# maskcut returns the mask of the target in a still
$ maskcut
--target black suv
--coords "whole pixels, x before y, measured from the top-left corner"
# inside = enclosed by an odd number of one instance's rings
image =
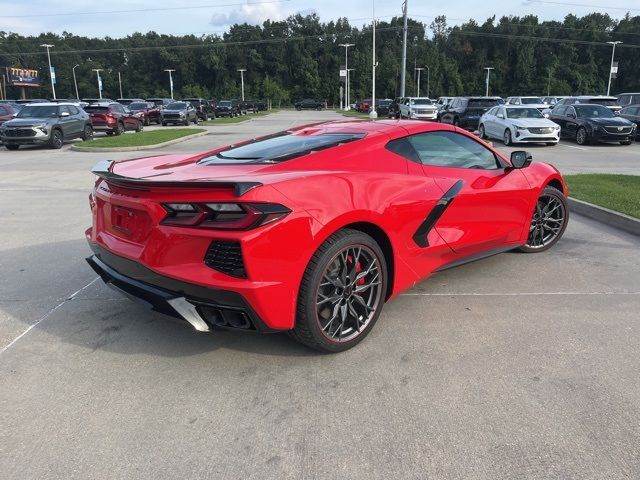
[[[240,103],[236,100],[221,100],[216,103],[215,113],[217,117],[236,117],[242,114]]]
[[[209,101],[203,98],[186,98],[181,101],[192,103],[191,104],[196,110],[199,119],[206,121],[210,118],[215,118],[216,114],[214,109],[210,105]]]
[[[299,111],[305,109],[322,110],[324,107],[324,102],[319,101],[314,99],[305,99],[295,103],[295,108]]]
[[[624,107],[619,111],[619,116],[628,120],[636,124],[636,139],[640,140],[640,104],[635,104],[637,105],[632,105]]]
[[[617,96],[618,100],[618,104],[622,107],[625,107],[631,105],[640,105],[640,93],[622,93]]]
[[[243,110],[247,112],[256,113],[258,110],[256,103],[254,100],[248,100],[241,102],[242,104]]]
[[[399,119],[400,117],[400,105],[402,102],[403,98],[401,97],[396,97],[396,98],[392,100],[388,108],[388,117],[390,118]]]
[[[505,103],[501,97],[456,97],[448,105],[444,107],[440,114],[440,121],[443,123],[448,123],[470,131],[474,131],[478,128],[480,117],[491,108]]]

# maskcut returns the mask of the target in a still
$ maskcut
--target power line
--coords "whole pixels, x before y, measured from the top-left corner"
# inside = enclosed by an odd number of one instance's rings
[[[594,8],[606,10],[629,11],[640,11],[640,8],[622,7],[617,7],[597,5],[590,4],[576,3],[572,3],[556,1],[540,0],[528,0],[524,3],[534,3],[555,5],[566,6],[573,6],[589,8]]]

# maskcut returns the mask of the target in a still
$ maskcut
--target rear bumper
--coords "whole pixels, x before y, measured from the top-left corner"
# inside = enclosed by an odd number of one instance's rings
[[[278,331],[266,326],[242,295],[236,292],[209,288],[173,279],[156,273],[136,262],[116,255],[96,244],[89,242],[94,254],[86,259],[88,263],[107,285],[135,301],[155,311],[187,321],[198,331],[209,331],[217,327],[227,329],[254,331],[265,333]]]

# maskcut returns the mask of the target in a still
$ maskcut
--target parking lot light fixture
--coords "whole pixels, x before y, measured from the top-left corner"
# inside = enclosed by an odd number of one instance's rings
[[[608,41],[607,43],[613,46],[612,51],[611,62],[610,66],[608,83],[607,92],[607,96],[611,95],[610,94],[610,90],[613,71],[615,52],[616,45],[624,43],[621,41]]]
[[[174,99],[173,88],[172,72],[174,72],[177,70],[173,69],[165,69],[164,71],[168,72],[169,74],[170,91],[170,95],[172,100]]]
[[[345,48],[345,69],[347,73],[345,80],[345,111],[350,109],[349,94],[349,79],[348,56],[348,48],[356,45],[355,44],[345,43],[337,45]]]
[[[493,68],[495,67],[484,67],[483,69],[487,71],[486,80],[486,89],[485,96],[489,97],[489,89],[490,75],[490,71],[495,69]]]
[[[244,93],[244,79],[243,74],[248,70],[240,68],[242,69],[237,69],[238,72],[240,72],[241,78],[241,99],[244,103],[245,98]]]
[[[54,101],[56,99],[55,82],[55,74],[54,72],[51,64],[50,53],[49,49],[54,47],[54,45],[50,44],[43,44],[39,46],[46,48],[48,60],[50,77],[51,84],[53,97]]]
[[[100,72],[104,70],[102,69],[92,69],[92,71],[95,71],[97,76],[98,89],[99,93],[99,98],[102,99],[102,81],[100,76]]]

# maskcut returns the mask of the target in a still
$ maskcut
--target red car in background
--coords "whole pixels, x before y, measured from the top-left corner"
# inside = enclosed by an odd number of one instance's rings
[[[126,111],[124,106],[119,103],[97,103],[85,107],[84,110],[89,114],[94,131],[104,131],[108,135],[119,135],[132,130],[139,132],[143,130],[143,120]]]
[[[381,120],[376,122],[345,121],[314,124],[198,154],[166,155],[118,162],[102,161],[92,169],[98,177],[89,201],[94,225],[85,234],[94,253],[87,261],[106,283],[163,313],[182,318],[201,331],[223,328],[264,332],[288,331],[297,341],[321,351],[338,352],[353,347],[369,333],[381,313],[384,303],[433,273],[504,251],[541,252],[555,245],[568,225],[567,190],[559,171],[546,163],[531,163],[531,154],[515,150],[509,158],[472,134],[450,125],[412,121]]]
[[[15,114],[17,114],[19,110],[10,103],[0,103],[0,125],[9,120],[13,119]]]
[[[149,126],[151,122],[155,123],[159,125],[161,122],[160,113],[160,109],[153,103],[144,101],[146,102],[133,102],[128,105],[129,110],[133,115],[142,120],[145,126]]]

